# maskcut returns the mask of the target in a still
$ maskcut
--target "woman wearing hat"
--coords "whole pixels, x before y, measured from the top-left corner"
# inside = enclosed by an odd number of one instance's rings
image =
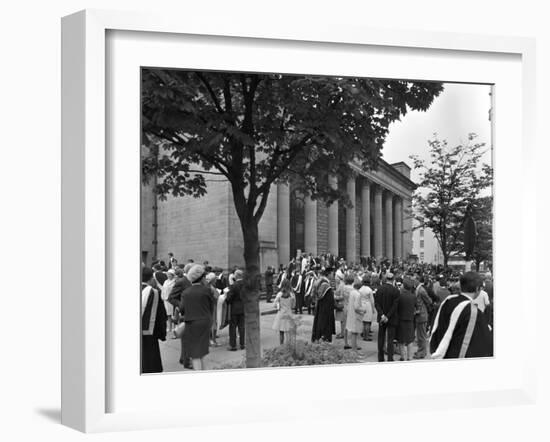
[[[185,327],[183,334],[183,342],[185,350],[187,356],[191,358],[193,369],[198,370],[205,370],[204,358],[209,352],[209,343],[210,333],[213,315],[214,297],[210,288],[204,285],[205,269],[202,265],[196,264],[190,268],[187,276],[192,285],[183,291],[180,309],[184,315]]]

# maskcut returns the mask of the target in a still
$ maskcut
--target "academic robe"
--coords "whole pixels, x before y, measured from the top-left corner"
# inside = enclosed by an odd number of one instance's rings
[[[157,373],[163,371],[159,344],[159,340],[166,341],[166,326],[167,316],[164,304],[161,298],[159,291],[146,284],[142,284],[142,340],[141,357],[142,373]]]
[[[332,288],[329,288],[323,296],[316,299],[315,311],[312,329],[312,343],[321,340],[329,342],[332,342],[332,337],[336,332],[334,312],[334,296]]]
[[[480,312],[470,298],[462,294],[448,296],[441,305],[435,318],[430,341],[431,358],[488,357],[493,355],[493,340],[492,331],[487,322],[486,316]]]
[[[303,277],[301,273],[296,273],[292,277],[290,281],[292,289],[295,295],[296,299],[295,312],[299,311],[303,308],[304,300],[304,290]]]

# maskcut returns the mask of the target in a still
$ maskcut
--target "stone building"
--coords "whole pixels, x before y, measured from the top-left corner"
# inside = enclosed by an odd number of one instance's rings
[[[299,250],[316,255],[329,252],[345,258],[349,262],[358,262],[361,256],[368,256],[407,259],[412,250],[412,232],[411,199],[416,186],[410,179],[410,168],[403,162],[389,164],[381,159],[377,170],[365,171],[352,164],[355,174],[342,183],[332,179],[332,186],[344,186],[354,204],[352,208],[346,208],[337,202],[329,206],[322,202],[313,200],[287,185],[272,185],[267,205],[259,226],[261,270],[270,265],[286,264]],[[154,256],[166,260],[170,251],[181,263],[191,258],[196,262],[208,260],[211,265],[227,268],[244,264],[242,234],[238,217],[234,208],[230,185],[227,181],[213,180],[208,183],[207,194],[199,199],[188,197],[170,197],[165,201],[157,200],[150,187],[143,186],[141,194],[141,248],[143,261],[149,263]]]
[[[437,264],[443,264],[443,254],[436,238],[433,232],[430,228],[419,225],[413,231],[413,242],[412,253],[418,257],[418,261],[422,263]]]

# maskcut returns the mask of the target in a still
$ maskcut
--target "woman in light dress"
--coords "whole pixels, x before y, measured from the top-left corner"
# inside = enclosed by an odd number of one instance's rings
[[[361,286],[359,290],[361,297],[361,302],[364,309],[365,313],[362,320],[363,324],[363,329],[362,334],[363,340],[368,341],[372,341],[371,332],[371,327],[374,316],[374,311],[375,311],[373,290],[369,287],[370,279],[369,275],[364,275]]]
[[[174,312],[174,307],[169,301],[168,303],[168,298],[173,288],[176,281],[175,274],[176,276],[175,270],[169,269],[166,274],[167,274],[167,279],[163,284],[161,290],[161,297],[164,302],[165,307],[167,315],[167,332],[171,333],[175,327],[175,321],[173,320]]]
[[[293,325],[293,316],[292,312],[295,305],[295,297],[291,290],[290,280],[286,279],[282,282],[280,291],[277,294],[275,298],[274,303],[277,309],[278,310],[272,326],[273,330],[279,331],[280,344],[283,345],[285,340],[285,335],[287,335],[287,343],[288,341],[288,333]]]
[[[341,335],[337,335],[337,338],[344,337],[344,349],[348,349],[350,348],[348,340],[348,330],[346,325],[348,316],[348,311],[349,297],[352,290],[353,292],[353,284],[356,276],[351,272],[347,271],[345,275],[343,281],[337,288],[334,296],[336,309],[335,314],[335,320],[340,321],[341,327]]]
[[[218,300],[220,296],[220,291],[215,287],[216,277],[216,273],[211,272],[206,275],[205,280],[205,285],[209,288],[212,293],[212,296],[214,300],[213,308],[212,323],[210,334],[210,345],[214,347],[218,347],[217,340],[218,323],[217,318]]]
[[[361,296],[359,289],[362,285],[362,281],[359,279],[354,279],[352,287],[352,291],[350,289],[347,309],[346,328],[351,341],[351,348],[354,352],[358,350],[357,341],[358,335],[363,331],[363,317],[365,313],[361,300]]]

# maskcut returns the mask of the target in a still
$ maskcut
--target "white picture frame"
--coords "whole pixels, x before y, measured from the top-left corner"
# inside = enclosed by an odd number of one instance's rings
[[[212,417],[203,416],[200,406],[184,417],[176,411],[162,412],[145,407],[130,411],[109,411],[108,397],[112,387],[108,373],[110,350],[108,327],[110,313],[107,294],[110,260],[107,246],[112,239],[108,226],[110,205],[106,121],[110,116],[107,111],[108,86],[106,81],[107,33],[112,31],[129,32],[137,31],[177,35],[213,36],[227,38],[281,41],[292,44],[300,42],[336,44],[343,48],[361,46],[383,48],[422,49],[445,52],[469,52],[481,57],[485,54],[503,54],[519,57],[521,65],[521,107],[520,148],[505,155],[518,155],[521,166],[522,184],[515,195],[521,198],[523,209],[517,220],[521,225],[519,250],[522,275],[528,275],[527,256],[534,256],[534,231],[528,227],[535,218],[536,185],[534,176],[528,175],[529,168],[534,160],[535,48],[533,39],[426,32],[302,24],[298,27],[282,23],[223,22],[199,16],[184,24],[176,17],[96,10],[86,10],[63,18],[62,25],[62,346],[62,424],[86,432],[195,425],[208,425]],[[496,388],[438,394],[434,392],[413,395],[407,400],[400,391],[376,395],[377,412],[388,410],[407,410],[413,399],[415,409],[458,408],[534,402],[536,389],[535,360],[522,360],[509,384]],[[367,413],[374,406],[361,402],[364,392],[358,391],[357,395],[345,395],[334,399],[351,406],[334,407],[329,417],[346,413]],[[245,413],[231,422],[273,420],[269,413],[255,411],[251,393],[244,393],[238,400]],[[516,300],[523,309],[537,302],[533,280],[524,280],[522,296]],[[522,325],[526,355],[534,353],[536,323],[531,321]],[[306,401],[313,416],[324,415],[323,400],[313,397]],[[399,365],[377,365],[373,370],[400,371]],[[289,379],[289,372],[272,371],[267,377],[280,376]],[[345,368],[320,368],[328,375]],[[460,369],[466,361],[453,361],[453,369]],[[277,419],[294,417],[292,412],[278,414]],[[242,381],[248,372],[223,374],[237,376]],[[354,367],[350,374],[356,377],[358,367]],[[501,243],[497,240],[495,246],[497,253]],[[414,365],[416,371],[426,364]],[[497,290],[499,274],[495,274]],[[218,421],[224,422],[221,412]],[[497,169],[496,189],[499,181]]]

